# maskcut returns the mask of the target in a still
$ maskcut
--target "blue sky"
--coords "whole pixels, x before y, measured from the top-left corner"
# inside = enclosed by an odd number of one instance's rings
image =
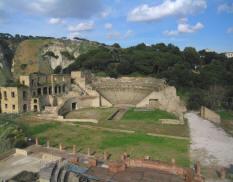
[[[208,48],[220,52],[229,51],[233,51],[233,0],[84,0],[0,0],[0,31],[5,33],[31,35],[36,35],[60,37],[64,36],[71,38],[75,36],[110,44],[117,42],[124,47],[128,47],[139,43],[152,44],[161,42],[168,43],[172,43],[180,47],[181,49],[187,46],[192,46],[197,48],[198,50]]]

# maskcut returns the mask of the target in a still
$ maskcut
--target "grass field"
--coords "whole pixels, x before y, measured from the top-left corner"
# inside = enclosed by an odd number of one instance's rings
[[[97,125],[85,123],[86,124],[74,123],[61,123],[36,119],[33,114],[28,113],[20,116],[15,116],[10,118],[22,125],[27,136],[34,137],[39,137],[41,144],[45,144],[46,140],[50,140],[51,145],[57,147],[59,143],[63,143],[70,150],[75,143],[81,152],[86,153],[89,147],[91,151],[95,151],[97,156],[102,155],[105,150],[111,154],[111,160],[119,160],[122,153],[126,152],[130,154],[132,158],[142,158],[147,155],[151,156],[155,160],[159,160],[167,162],[170,162],[171,158],[175,158],[178,164],[185,167],[189,166],[189,140],[181,139],[176,139],[164,137],[159,137],[149,136],[145,133],[151,133],[178,136],[189,136],[187,125],[163,125],[158,122],[158,119],[165,117],[166,118],[174,118],[175,116],[165,112],[157,110],[153,111],[139,111],[129,110],[123,118],[119,121],[115,121],[105,120],[117,110],[114,108],[103,109],[97,108],[99,109],[83,109],[77,112],[73,112],[68,115],[71,116],[83,118],[96,116],[100,121]],[[87,128],[82,125],[91,126],[128,130],[135,130],[134,134],[123,133],[119,131],[111,132],[113,131],[106,131],[96,128]],[[140,114],[142,115],[140,117],[136,116]],[[135,111],[137,114],[133,115]]]
[[[160,119],[177,119],[175,118],[177,117],[172,114],[165,111],[158,110],[146,111],[138,111],[134,109],[129,109],[125,114],[122,119],[124,121],[136,121],[140,122],[141,121],[149,123],[159,122]]]
[[[118,121],[112,120],[107,120],[111,114],[112,114],[117,110],[114,108],[107,108],[103,109],[97,108],[93,108],[89,109],[82,109],[78,111],[74,111],[70,113],[66,116],[66,118],[83,119],[87,118],[88,119],[92,119],[97,118],[99,121],[99,123],[96,125],[102,127],[118,129],[133,130],[137,132],[146,133],[151,133],[167,135],[186,137],[189,137],[189,132],[187,123],[186,121],[184,125],[164,125],[159,122],[159,119],[176,119],[176,118],[173,114],[158,110],[146,111],[139,111],[132,109],[126,112],[122,119]],[[92,125],[96,126],[95,124],[90,124],[88,125]]]
[[[35,137],[39,137],[41,142],[45,144],[46,139],[50,140],[51,146],[58,146],[59,143],[63,143],[66,147],[71,149],[72,145],[76,144],[78,148],[81,152],[87,152],[88,148],[96,152],[97,156],[101,154],[106,151],[112,154],[111,159],[116,160],[120,159],[120,156],[125,152],[129,153],[133,158],[141,158],[147,155],[151,156],[154,160],[160,160],[170,162],[171,158],[175,158],[178,164],[182,166],[189,166],[189,157],[188,153],[189,149],[189,141],[185,140],[170,139],[162,137],[154,137],[145,135],[141,133],[129,134],[101,131],[97,129],[87,129],[76,126],[58,123],[45,123],[43,124],[34,124],[30,125],[28,132]]]
[[[221,127],[227,132],[233,136],[233,111],[220,111],[219,113],[221,117]]]
[[[220,111],[219,113],[220,115],[222,120],[233,120],[233,111]]]
[[[70,119],[97,119],[98,121],[102,121],[107,120],[109,116],[113,113],[117,111],[117,109],[115,108],[89,108],[87,109],[82,109],[75,111],[73,111],[69,113],[65,116],[65,118]]]

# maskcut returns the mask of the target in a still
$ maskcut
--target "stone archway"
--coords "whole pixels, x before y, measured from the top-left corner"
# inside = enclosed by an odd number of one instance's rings
[[[48,90],[47,87],[44,87],[43,90],[43,95],[47,95],[48,94]]]
[[[23,112],[27,112],[27,104],[24,104],[23,107]]]
[[[77,104],[78,103],[74,102],[72,104],[72,111],[73,111],[77,109]]]
[[[35,104],[33,108],[34,112],[38,112],[38,106],[36,105]]]

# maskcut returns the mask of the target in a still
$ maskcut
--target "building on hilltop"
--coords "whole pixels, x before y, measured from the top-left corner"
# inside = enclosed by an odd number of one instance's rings
[[[233,52],[225,52],[225,56],[228,58],[233,58]]]

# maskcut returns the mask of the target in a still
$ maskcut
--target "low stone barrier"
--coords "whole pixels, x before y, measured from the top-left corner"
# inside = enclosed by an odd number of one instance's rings
[[[174,165],[170,165],[163,163],[155,161],[146,160],[142,160],[136,159],[138,160],[129,159],[131,160],[126,160],[125,164],[126,162],[127,167],[138,167],[152,169],[161,171],[181,176],[185,176],[187,172],[186,171],[184,168],[178,167]]]
[[[19,155],[28,156],[28,152],[26,150],[22,149],[20,149],[16,148],[15,151],[15,155]]]
[[[221,119],[220,115],[215,112],[211,110],[206,107],[202,106],[201,109],[201,117],[205,119],[213,122],[219,124],[221,123]]]
[[[59,116],[57,120],[56,118],[57,121],[66,122],[73,122],[88,123],[92,123],[97,124],[98,122],[98,120],[94,119],[64,119],[64,117],[63,116]]]
[[[184,122],[179,120],[173,119],[161,119],[159,120],[161,124],[172,125],[183,125],[184,123]]]

